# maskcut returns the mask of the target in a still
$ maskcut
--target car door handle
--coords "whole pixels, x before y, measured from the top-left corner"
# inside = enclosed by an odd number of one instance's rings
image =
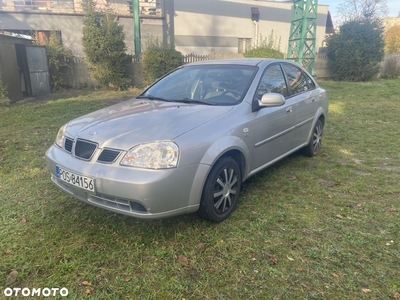
[[[292,106],[286,108],[286,112],[289,114],[293,112]]]

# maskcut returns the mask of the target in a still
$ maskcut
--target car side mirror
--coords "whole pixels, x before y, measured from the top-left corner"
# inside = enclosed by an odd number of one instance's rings
[[[272,107],[281,106],[285,104],[285,99],[281,94],[275,93],[267,93],[262,96],[261,101],[259,101],[259,106],[262,107]]]
[[[265,93],[260,100],[253,99],[252,104],[252,112],[255,112],[260,110],[261,108],[266,107],[274,107],[281,106],[285,104],[285,99],[281,94],[275,93]]]

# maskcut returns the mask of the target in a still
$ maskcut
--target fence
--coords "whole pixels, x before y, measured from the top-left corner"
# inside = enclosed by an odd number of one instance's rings
[[[64,68],[63,72],[64,74],[63,78],[66,85],[73,88],[77,88],[87,86],[94,86],[94,83],[90,76],[90,74],[83,57],[75,57],[71,62],[71,68]],[[222,59],[243,58],[243,54],[229,53],[218,53],[212,52],[211,54],[205,55],[188,54],[183,56],[183,63],[197,62],[200,61],[218,59]],[[142,86],[144,79],[144,67],[141,58],[133,57],[132,62],[129,66],[129,76],[131,80],[131,84],[134,86]],[[326,49],[321,48],[316,58],[316,72],[319,79],[331,79],[331,73],[328,67],[327,54]],[[396,54],[387,54],[381,65],[381,76],[384,75],[385,71],[389,66],[393,67],[393,62],[397,62],[397,65],[400,70],[400,53]]]

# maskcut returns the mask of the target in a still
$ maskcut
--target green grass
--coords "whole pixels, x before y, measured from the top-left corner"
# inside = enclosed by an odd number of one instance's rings
[[[330,117],[326,128],[322,154],[310,159],[296,153],[245,182],[238,208],[228,220],[217,225],[206,222],[192,214],[163,220],[145,221],[111,213],[80,202],[60,191],[52,183],[44,162],[44,152],[53,142],[58,128],[68,120],[127,97],[130,93],[88,92],[81,96],[71,97],[63,95],[52,101],[33,102],[0,107],[0,299],[3,293],[7,276],[13,270],[18,270],[18,277],[10,287],[67,287],[70,299],[346,299],[400,299],[400,115],[399,80],[365,83],[320,82],[330,95]]]

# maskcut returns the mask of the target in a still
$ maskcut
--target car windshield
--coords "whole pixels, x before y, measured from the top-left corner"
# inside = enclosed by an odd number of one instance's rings
[[[179,102],[213,105],[234,105],[240,102],[244,97],[258,68],[253,66],[233,65],[203,65],[201,66],[187,66],[176,70],[156,83],[143,93],[140,97],[146,97],[152,99]]]

